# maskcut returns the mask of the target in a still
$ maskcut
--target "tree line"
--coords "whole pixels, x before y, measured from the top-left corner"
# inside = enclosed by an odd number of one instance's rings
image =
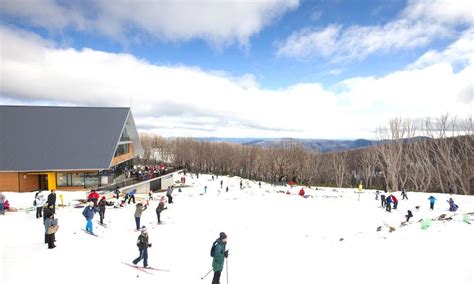
[[[460,194],[473,194],[474,171],[473,150],[474,144],[472,119],[459,120],[448,115],[444,115],[436,119],[414,120],[398,118],[391,120],[388,125],[377,129],[377,139],[372,146],[352,150],[323,153],[309,149],[299,143],[289,140],[273,147],[263,147],[252,145],[243,145],[225,142],[212,142],[200,141],[190,138],[165,138],[155,134],[141,133],[140,137],[145,153],[138,163],[155,163],[163,161],[175,166],[182,166],[193,172],[236,176],[273,183],[285,183],[292,180],[296,183],[311,186],[355,187],[361,182],[365,188],[382,189],[397,191],[404,188],[410,191],[433,192],[450,192]]]

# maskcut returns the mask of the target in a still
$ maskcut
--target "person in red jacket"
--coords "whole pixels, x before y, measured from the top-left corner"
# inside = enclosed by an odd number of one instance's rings
[[[393,202],[393,209],[397,209],[398,204],[398,200],[393,194],[391,195],[390,195]]]
[[[88,196],[88,201],[92,201],[94,205],[95,208],[97,206],[98,198],[99,200],[99,195],[95,190],[91,190],[91,192]]]
[[[305,196],[305,192],[303,188],[301,188],[299,192],[299,195],[303,197]]]

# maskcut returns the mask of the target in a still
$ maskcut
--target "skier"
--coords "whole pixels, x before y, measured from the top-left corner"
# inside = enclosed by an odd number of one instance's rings
[[[131,190],[128,194],[129,199],[128,200],[128,204],[130,204],[130,203],[133,198],[133,204],[135,204],[135,197],[136,189]]]
[[[221,232],[218,239],[214,242],[213,247],[211,251],[211,255],[213,256],[212,269],[213,267],[214,274],[212,282],[212,284],[219,284],[220,282],[220,276],[223,269],[224,262],[224,258],[227,258],[229,253],[225,248],[225,247],[227,243],[227,235],[223,232]]]
[[[259,189],[261,189],[261,182],[259,180],[258,186],[259,184]]]
[[[37,192],[35,196],[36,215],[36,217],[37,219],[42,217],[43,208],[45,204],[45,200],[46,201],[43,196],[40,192]]]
[[[143,259],[143,264],[144,268],[148,268],[148,251],[147,253],[148,248],[152,246],[151,242],[150,244],[149,242],[149,238],[146,227],[142,226],[141,230],[141,234],[139,236],[137,240],[137,246],[139,250],[139,255],[134,261],[133,259],[133,264],[137,265],[137,263]]]
[[[387,196],[385,201],[386,203],[386,210],[387,212],[391,212],[391,207],[392,199],[390,195],[388,197]]]
[[[380,193],[379,190],[376,190],[375,195],[375,200],[379,200],[378,199]]]
[[[363,188],[362,182],[361,180],[358,187],[358,191],[361,192],[362,192]]]
[[[120,191],[118,186],[117,186],[114,192],[115,194],[115,198],[118,200],[120,196]]]
[[[222,190],[223,186],[223,180],[221,180],[220,183],[220,187]]]
[[[107,203],[106,198],[107,197],[103,196],[102,197],[98,204],[99,208],[99,212],[100,220],[101,225],[104,225],[103,220],[105,216],[105,212]]]
[[[407,214],[406,216],[405,214],[406,220],[407,223],[411,217],[413,217],[412,211],[410,210],[409,211],[408,209]]]
[[[227,185],[226,187],[226,192],[230,191],[229,190],[229,187]]]
[[[163,195],[160,199],[160,201],[156,209],[157,218],[158,220],[158,224],[162,223],[161,222],[160,217],[160,215],[162,211],[167,209],[167,207],[165,207],[165,199]]]
[[[87,198],[87,201],[89,201],[93,202],[95,208],[97,206],[98,198],[99,200],[99,195],[95,190],[91,190],[91,191]]]
[[[241,179],[240,182],[240,189],[243,189],[243,183]]]
[[[136,206],[136,209],[134,214],[136,225],[136,230],[138,231],[140,228],[140,222],[141,216],[144,210],[148,209],[147,208],[145,205],[144,207],[142,203],[138,203]]]
[[[436,198],[434,196],[430,196],[428,199],[430,202],[430,209],[433,210],[434,210],[434,205],[436,201]]]
[[[390,194],[391,199],[393,202],[393,209],[395,209],[396,211],[398,204],[398,199],[392,194],[391,196]]]
[[[381,196],[381,204],[382,208],[385,207],[386,201],[385,191],[386,192],[385,190],[382,194],[381,192],[380,198]]]
[[[54,189],[52,189],[50,194],[48,195],[47,199],[47,203],[49,206],[53,206],[53,213],[55,213],[56,203],[56,194]]]
[[[93,227],[92,220],[94,216],[95,212],[93,208],[93,202],[89,202],[88,204],[89,205],[85,207],[82,213],[82,214],[86,219],[87,221],[85,230],[91,234],[93,234]]]
[[[407,199],[408,200],[407,194],[406,193],[406,189],[403,188],[402,191],[402,200]]]
[[[173,187],[174,186],[169,186],[167,190],[168,203],[170,204],[173,203],[172,197]]]
[[[458,207],[459,206],[455,204],[453,199],[452,198],[448,198],[450,199],[446,201],[448,202],[450,207],[449,206],[449,211],[452,212],[453,212],[457,211]]]
[[[303,188],[301,188],[298,194],[302,197],[304,197],[305,193],[305,192]]]

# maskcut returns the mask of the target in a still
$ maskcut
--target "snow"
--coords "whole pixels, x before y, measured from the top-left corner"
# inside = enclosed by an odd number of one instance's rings
[[[220,177],[214,181],[207,175],[192,178],[188,175],[186,180],[192,186],[182,188],[182,192],[174,191],[174,201],[162,214],[163,225],[156,225],[155,209],[159,201],[153,200],[142,216],[142,224],[147,226],[152,246],[149,250],[149,266],[170,270],[169,272],[151,271],[152,276],[120,263],[130,262],[138,256],[138,250],[135,243],[139,233],[134,231],[134,204],[121,209],[107,208],[105,219],[108,229],[98,225],[98,214],[94,219],[94,231],[100,238],[87,235],[82,231],[86,223],[81,214],[82,210],[69,206],[57,209],[60,228],[56,236],[56,249],[48,250],[44,240],[44,227],[41,219],[36,219],[34,211],[27,213],[23,210],[0,216],[1,259],[0,272],[0,283],[82,283],[86,281],[110,283],[159,283],[174,284],[211,283],[212,273],[204,280],[200,278],[211,269],[210,247],[221,231],[227,232],[230,255],[227,260],[229,283],[241,284],[266,283],[276,284],[335,283],[474,283],[472,256],[474,252],[474,224],[470,225],[462,221],[463,213],[474,212],[474,196],[433,194],[438,200],[433,211],[429,210],[428,194],[408,192],[409,200],[402,200],[399,192],[395,193],[399,201],[399,208],[388,214],[381,207],[372,190],[364,190],[359,199],[355,189],[304,189],[310,197],[305,199],[297,195],[300,187],[273,186],[262,182],[261,190],[257,182],[244,180],[244,190],[239,190],[239,177]],[[5,193],[12,207],[24,208],[32,205],[34,193]],[[419,220],[423,218],[436,218],[442,214],[454,217],[452,221],[433,221],[431,228],[422,231]],[[86,192],[58,192],[57,196],[63,193],[66,205],[74,205],[77,198],[85,198]],[[448,212],[447,199],[452,196],[461,209],[455,213]],[[412,210],[414,216],[407,226],[399,227],[408,209]],[[221,277],[221,283],[227,283],[225,267]],[[392,226],[397,229],[390,234],[387,226]],[[225,184],[220,191],[221,178]],[[147,197],[138,195],[137,201]],[[290,190],[290,195],[279,192]],[[229,193],[224,191],[229,184]],[[375,229],[384,226],[380,232]],[[207,184],[207,193],[203,194]]]

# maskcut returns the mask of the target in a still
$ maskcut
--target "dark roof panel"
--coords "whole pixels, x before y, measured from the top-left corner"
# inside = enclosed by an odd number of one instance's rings
[[[0,106],[0,171],[35,171],[89,169],[105,169],[109,167],[114,152],[130,110],[129,108],[76,107],[19,106]]]

